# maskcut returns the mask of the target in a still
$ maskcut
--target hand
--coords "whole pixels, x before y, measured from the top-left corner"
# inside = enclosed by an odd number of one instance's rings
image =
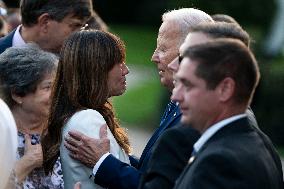
[[[107,126],[105,123],[100,129],[100,138],[98,139],[91,138],[78,131],[70,131],[68,132],[69,136],[65,137],[64,140],[64,144],[66,148],[70,151],[70,156],[75,159],[78,160],[87,166],[93,168],[99,159],[106,153],[110,151],[110,142],[108,138],[107,137]]]
[[[78,182],[74,185],[74,189],[80,189],[81,188],[81,184],[82,183]]]
[[[25,150],[24,154],[22,158],[16,161],[15,166],[15,174],[18,182],[21,183],[31,171],[38,167],[41,167],[43,162],[43,157],[42,148],[41,144],[32,145],[31,142],[31,138],[29,135],[25,134]]]
[[[34,168],[41,167],[43,163],[43,155],[42,148],[41,144],[32,145],[31,143],[31,139],[30,135],[26,134],[25,135],[25,147],[24,158],[25,158],[29,161],[30,165]]]

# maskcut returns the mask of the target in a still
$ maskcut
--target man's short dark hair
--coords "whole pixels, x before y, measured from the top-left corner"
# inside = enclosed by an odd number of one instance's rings
[[[213,14],[215,15],[211,15],[212,19],[216,22],[220,22],[233,23],[239,25],[239,23],[232,17],[228,15],[224,14]]]
[[[22,20],[22,24],[26,26],[31,26],[37,24],[38,17],[43,14],[47,12],[50,17],[50,18],[55,20],[59,22],[63,20],[67,15],[71,14],[75,17],[83,20],[89,18],[91,14],[92,10],[92,4],[91,0],[21,0],[20,5],[21,14]]]
[[[260,75],[258,65],[253,54],[243,43],[238,40],[232,39],[226,39],[217,39],[204,43],[197,45],[192,46],[187,49],[184,54],[184,57],[188,57],[192,60],[197,62],[197,65],[195,73],[197,77],[204,79],[206,83],[208,89],[215,89],[220,82],[227,77],[231,78],[236,82],[234,97],[234,101],[237,103],[249,103],[256,87],[258,83]]]
[[[108,28],[106,24],[101,18],[95,11],[93,11],[91,16],[90,17],[87,21],[86,23],[88,24],[87,29],[92,29],[96,30],[107,31],[108,29]]]
[[[231,38],[241,40],[248,48],[250,43],[250,38],[249,34],[238,25],[233,23],[220,22],[216,22],[214,23],[203,23],[198,25],[191,28],[190,32],[201,32],[208,36],[212,38]]]

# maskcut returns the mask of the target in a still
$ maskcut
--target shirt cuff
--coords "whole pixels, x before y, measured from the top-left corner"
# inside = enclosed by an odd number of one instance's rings
[[[110,152],[107,152],[107,153],[103,155],[95,165],[92,172],[93,176],[95,176],[100,166],[107,157],[108,156],[110,155]]]

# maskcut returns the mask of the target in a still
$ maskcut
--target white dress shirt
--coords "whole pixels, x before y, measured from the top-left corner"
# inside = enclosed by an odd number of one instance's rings
[[[20,47],[25,46],[26,42],[24,41],[20,33],[20,32],[22,25],[19,25],[16,30],[12,40],[12,47]]]

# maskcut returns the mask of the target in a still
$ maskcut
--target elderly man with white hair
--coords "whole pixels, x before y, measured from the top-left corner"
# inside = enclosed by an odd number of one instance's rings
[[[181,113],[177,104],[170,101],[163,115],[159,126],[148,142],[139,160],[138,160],[130,156],[131,166],[120,161],[109,153],[109,143],[102,139],[91,139],[81,133],[75,132],[69,132],[70,137],[66,139],[66,147],[72,150],[73,156],[84,163],[94,167],[91,178],[94,178],[94,182],[106,188],[113,189],[113,188],[128,189],[133,189],[137,188],[142,174],[146,169],[152,153],[152,148],[158,139],[164,131],[175,126],[179,123],[181,117]],[[152,60],[157,66],[160,78],[161,84],[168,89],[171,94],[173,87],[173,73],[169,70],[167,66],[172,60],[178,56],[178,51],[180,46],[186,37],[191,27],[202,22],[213,22],[212,18],[204,12],[193,8],[182,8],[184,9],[174,10],[163,14],[162,19],[163,22],[159,30],[157,42],[157,47],[152,57]],[[90,149],[86,149],[87,146]],[[195,139],[193,139],[194,144]]]

